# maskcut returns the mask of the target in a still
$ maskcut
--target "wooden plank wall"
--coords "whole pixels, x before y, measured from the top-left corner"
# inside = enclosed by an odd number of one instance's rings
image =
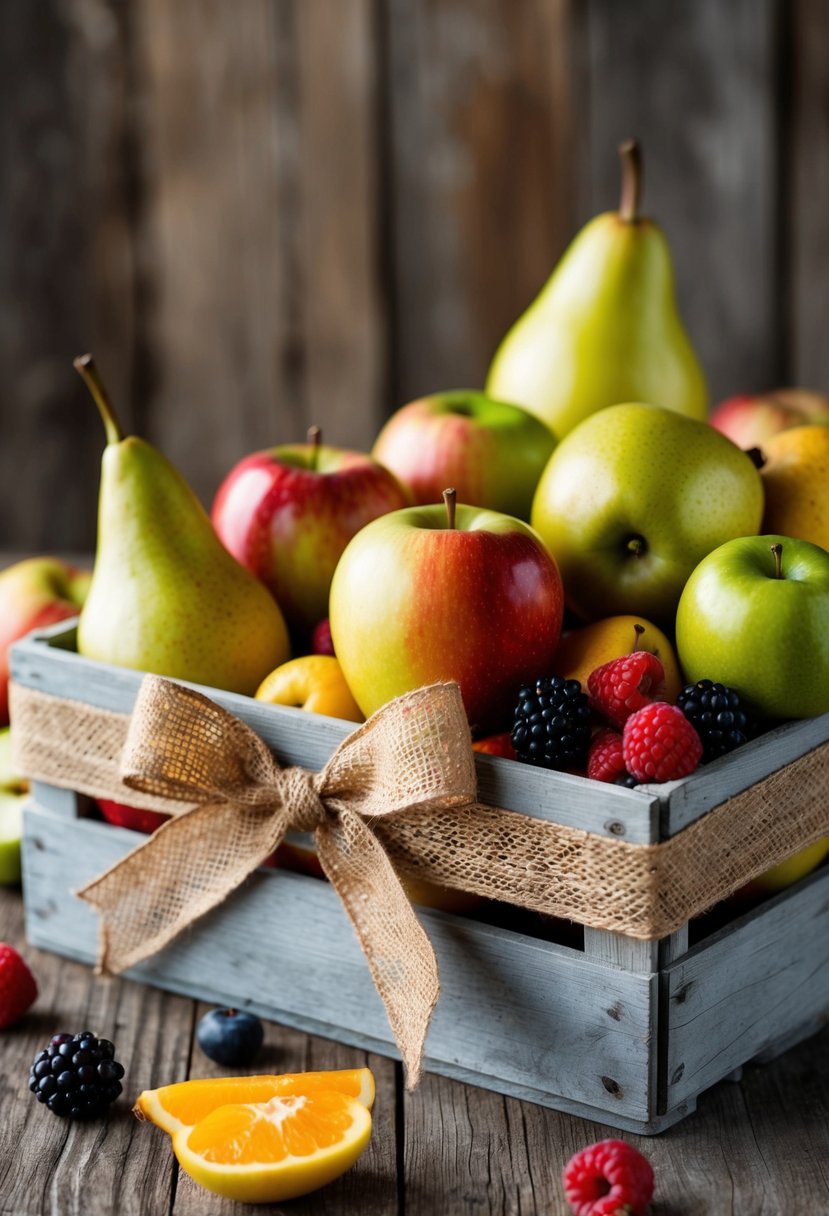
[[[366,448],[390,410],[422,392],[481,383],[498,338],[540,287],[568,240],[588,216],[617,202],[617,141],[634,132],[646,145],[648,209],[662,221],[674,250],[682,311],[709,373],[714,397],[796,381],[829,391],[829,347],[823,337],[829,299],[829,113],[826,80],[829,14],[821,0],[628,0],[244,0],[5,0],[0,15],[0,546],[36,549],[92,546],[101,428],[70,365],[73,354],[93,348],[128,424],[164,448],[208,504],[226,470],[247,451],[298,437],[316,420],[332,442]]]

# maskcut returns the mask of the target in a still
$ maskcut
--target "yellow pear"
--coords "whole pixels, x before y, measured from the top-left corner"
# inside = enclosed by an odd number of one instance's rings
[[[704,376],[677,310],[670,250],[661,228],[640,213],[641,177],[640,151],[634,140],[622,145],[623,183],[619,210],[594,217],[576,236],[538,296],[503,339],[490,368],[485,390],[491,397],[523,406],[562,439],[582,420],[605,407],[627,401],[645,401],[704,422],[707,416],[708,396]]]
[[[77,645],[80,655],[108,663],[251,695],[268,672],[289,658],[289,638],[279,606],[265,587],[235,560],[219,540],[201,503],[180,473],[155,447],[135,436],[123,437],[90,355],[75,360],[101,414],[108,438],[102,461],[97,549],[91,584],[78,623]]]
[[[807,540],[829,551],[829,427],[822,425],[805,425],[778,432],[763,443],[762,453],[766,460],[761,472],[765,496],[765,510],[762,532]]]
[[[660,659],[665,673],[665,700],[673,702],[685,683],[672,645],[665,633],[652,623],[635,615],[617,615],[599,620],[571,631],[562,637],[554,661],[554,671],[563,677],[577,680],[586,688],[589,675],[597,668],[636,649],[648,651]]]

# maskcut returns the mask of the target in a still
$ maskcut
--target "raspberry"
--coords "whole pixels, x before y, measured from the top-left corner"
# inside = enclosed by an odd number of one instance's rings
[[[582,1149],[569,1160],[563,1172],[565,1196],[577,1216],[644,1216],[653,1194],[654,1176],[650,1163],[640,1152],[624,1141],[608,1139]]]
[[[614,784],[619,778],[627,776],[623,752],[622,734],[608,727],[598,730],[591,742],[587,764],[587,776],[592,779]]]
[[[687,685],[677,697],[676,703],[697,731],[703,743],[703,764],[713,760],[746,742],[753,732],[750,721],[735,690],[709,679],[702,679],[693,684]]]
[[[662,702],[655,702],[637,711],[626,722],[623,733],[623,752],[627,771],[640,781],[663,782],[687,776],[697,768],[702,755],[702,743],[698,734],[679,707]]]
[[[648,651],[635,651],[604,664],[592,672],[588,679],[588,691],[592,708],[621,730],[630,715],[646,705],[658,700],[664,695],[665,685],[664,670],[660,660]]]
[[[124,1075],[124,1067],[114,1059],[114,1046],[109,1040],[96,1038],[89,1030],[76,1035],[61,1033],[53,1035],[47,1047],[36,1056],[30,1069],[29,1088],[39,1102],[44,1103],[56,1115],[78,1119],[89,1119],[102,1116],[122,1091],[121,1079]]]
[[[534,684],[521,687],[514,713],[514,723],[511,736],[517,757],[522,761],[552,769],[583,769],[586,763],[590,739],[590,710],[587,698],[578,681],[557,676],[538,678]]]
[[[33,1003],[38,995],[37,983],[22,956],[10,945],[0,942],[0,1030],[7,1028],[20,1019]]]

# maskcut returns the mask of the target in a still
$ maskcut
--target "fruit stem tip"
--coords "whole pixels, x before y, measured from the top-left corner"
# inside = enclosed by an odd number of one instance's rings
[[[446,508],[447,516],[447,525],[450,530],[455,529],[456,501],[456,490],[453,488],[448,488],[443,491],[443,497]]]
[[[307,430],[306,436],[308,444],[311,444],[310,463],[310,467],[312,471],[316,471],[318,466],[319,454],[322,441],[322,433],[321,428],[317,425],[311,425]]]
[[[640,209],[643,186],[643,165],[640,143],[635,139],[627,139],[618,148],[622,166],[622,181],[619,214],[621,219],[630,223],[636,223],[640,217]]]
[[[783,578],[782,569],[782,555],[783,547],[781,543],[778,542],[770,546],[770,547],[775,559],[775,574],[774,576],[777,580]]]
[[[81,376],[97,407],[104,425],[108,445],[119,443],[123,436],[116,417],[115,411],[91,353],[87,353],[74,359],[72,364]]]

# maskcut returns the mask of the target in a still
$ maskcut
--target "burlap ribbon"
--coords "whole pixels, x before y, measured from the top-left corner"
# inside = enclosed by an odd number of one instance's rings
[[[711,809],[672,838],[653,844],[634,844],[510,810],[463,800],[459,805],[423,804],[409,813],[372,818],[372,828],[397,872],[638,939],[653,940],[666,936],[773,865],[829,832],[829,742],[822,743]],[[193,801],[158,798],[123,785],[120,764],[130,727],[130,716],[11,682],[14,766],[32,779],[99,798],[108,798],[187,815]],[[439,753],[448,746],[470,776],[469,736],[466,721],[459,716],[454,726],[428,739]],[[385,780],[395,789],[406,754],[392,732],[384,746]],[[554,774],[549,774],[549,800],[567,796]],[[414,695],[424,701],[445,696],[438,685]],[[424,760],[428,772],[446,761],[440,754]],[[212,817],[201,822],[218,834],[226,828]],[[463,777],[456,787],[464,796],[470,787]],[[379,811],[389,809],[378,787]],[[214,761],[212,755],[203,757],[209,775]],[[357,785],[365,774],[353,773]],[[202,778],[213,789],[211,776]]]
[[[281,769],[270,750],[248,726],[199,693],[156,676],[147,676],[140,687],[121,762],[121,775],[126,786],[162,799],[197,803],[194,808],[169,820],[150,838],[77,893],[101,914],[100,967],[116,973],[157,952],[189,925],[223,901],[275,849],[290,828],[314,833],[317,854],[355,929],[403,1059],[410,1088],[419,1080],[426,1030],[440,991],[435,954],[371,825],[380,819],[424,807],[454,807],[474,800],[476,780],[467,722],[457,685],[431,686],[393,701],[345,739],[318,775],[296,767]]]

